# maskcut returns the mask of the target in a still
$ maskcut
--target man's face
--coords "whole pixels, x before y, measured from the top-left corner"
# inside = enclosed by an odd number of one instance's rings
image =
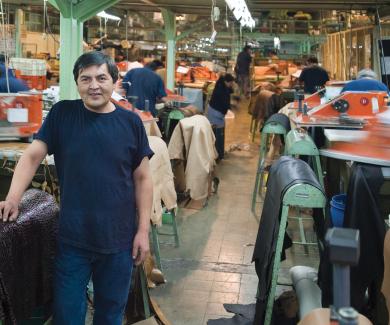
[[[109,107],[110,99],[112,94],[115,87],[113,80],[108,70],[107,64],[103,64],[99,66],[95,65],[86,68],[80,71],[77,81],[77,86],[80,96],[84,103],[86,107],[94,111],[104,112],[105,109]]]

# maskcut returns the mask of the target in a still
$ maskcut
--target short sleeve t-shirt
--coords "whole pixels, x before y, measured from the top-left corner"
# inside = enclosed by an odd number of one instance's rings
[[[342,90],[342,92],[349,91],[382,91],[389,92],[389,90],[386,85],[379,81],[374,79],[362,78],[363,79],[354,80],[347,83]]]
[[[126,74],[122,82],[123,87],[126,91],[126,96],[137,96],[138,98],[136,102],[136,108],[143,110],[145,109],[145,100],[149,100],[149,109],[154,116],[156,116],[157,112],[155,108],[156,100],[163,97],[167,96],[164,85],[163,80],[153,71],[148,68],[137,68],[133,69]]]
[[[304,92],[307,93],[312,94],[316,92],[316,87],[323,87],[328,80],[329,82],[329,77],[327,71],[322,68],[318,66],[312,66],[310,67],[304,68],[299,78],[300,81],[304,83]]]
[[[47,144],[49,154],[54,154],[56,168],[59,180],[61,200],[58,241],[78,247],[101,253],[114,253],[131,248],[136,226],[136,216],[135,193],[133,178],[133,172],[139,165],[144,157],[151,157],[153,153],[149,146],[144,127],[141,120],[136,114],[118,107],[110,113],[95,113],[86,108],[81,100],[60,101],[52,108],[35,138]]]

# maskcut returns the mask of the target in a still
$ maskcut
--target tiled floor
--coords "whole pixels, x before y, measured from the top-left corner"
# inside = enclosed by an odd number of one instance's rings
[[[152,297],[156,299],[165,315],[173,325],[205,325],[209,319],[233,316],[223,308],[223,303],[254,303],[257,286],[257,278],[251,259],[258,229],[258,222],[251,212],[250,207],[258,157],[259,135],[252,144],[249,133],[250,116],[247,114],[246,103],[242,103],[240,110],[235,112],[235,118],[227,120],[226,135],[226,151],[231,147],[242,149],[230,152],[217,168],[220,183],[218,193],[210,198],[207,206],[201,210],[180,209],[178,218],[181,246],[177,248],[170,246],[161,246],[163,270],[168,282],[164,285],[151,290]],[[314,266],[317,262],[317,252],[315,248],[310,248],[308,256],[301,247],[297,246],[287,251],[287,260],[281,264],[279,282],[285,284],[291,282],[287,270],[294,265],[301,264]],[[290,288],[280,286],[277,293]],[[289,222],[294,230],[293,222]]]
[[[236,150],[227,154],[226,158],[217,166],[217,171],[220,182],[218,193],[210,198],[207,206],[201,210],[180,209],[178,218],[181,244],[179,248],[161,246],[162,263],[168,282],[164,285],[152,290],[151,294],[156,299],[167,318],[175,325],[198,325],[207,324],[208,319],[233,316],[224,310],[223,303],[254,303],[257,285],[257,279],[251,260],[254,245],[258,229],[258,223],[251,213],[250,209],[251,197],[258,155],[258,139],[252,144],[249,135],[249,128],[250,118],[243,106],[234,119],[228,120],[226,131],[226,151],[231,145],[240,144],[241,150]]]

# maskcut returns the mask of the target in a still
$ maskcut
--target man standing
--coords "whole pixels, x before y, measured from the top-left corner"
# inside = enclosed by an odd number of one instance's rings
[[[126,91],[126,96],[137,96],[138,98],[135,104],[136,108],[143,110],[147,109],[151,112],[153,116],[157,116],[157,111],[155,105],[157,100],[163,100],[167,96],[164,85],[163,80],[150,68],[144,67],[146,68],[136,68],[131,70],[127,72],[122,82],[122,86]],[[147,100],[150,106],[147,108],[145,103]]]
[[[299,79],[300,83],[304,85],[304,93],[312,94],[316,92],[318,87],[323,87],[329,79],[328,73],[323,68],[318,65],[318,59],[315,57],[310,57],[307,61],[307,67],[303,69],[301,73]]]
[[[249,90],[250,80],[249,76],[250,72],[250,65],[252,60],[251,53],[251,47],[247,44],[239,54],[238,54],[235,68],[235,72],[237,77],[238,84],[240,88],[241,92],[244,96],[248,97],[250,89]]]
[[[86,289],[91,276],[94,287],[94,324],[109,325],[121,325],[129,291],[133,263],[140,264],[149,250],[148,234],[152,201],[152,183],[149,168],[149,158],[154,154],[149,147],[147,137],[141,120],[137,115],[114,105],[110,100],[119,73],[112,59],[100,52],[89,52],[79,57],[74,66],[73,73],[81,99],[61,101],[54,105],[32,143],[25,151],[16,168],[6,201],[0,202],[0,211],[3,222],[16,220],[18,213],[18,205],[25,190],[30,183],[40,163],[47,154],[54,154],[55,162],[60,185],[61,197],[57,253],[55,263],[53,316],[55,325],[81,325],[85,323],[86,307]]]

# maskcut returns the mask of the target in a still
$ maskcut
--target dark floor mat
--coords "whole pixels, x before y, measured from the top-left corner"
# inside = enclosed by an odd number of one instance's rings
[[[253,325],[253,321],[239,315],[236,315],[231,318],[223,318],[211,320],[208,320],[207,325]]]
[[[255,310],[256,304],[250,304],[246,305],[240,304],[223,304],[224,307],[226,311],[234,314],[239,315],[249,320],[253,320],[255,315]]]

